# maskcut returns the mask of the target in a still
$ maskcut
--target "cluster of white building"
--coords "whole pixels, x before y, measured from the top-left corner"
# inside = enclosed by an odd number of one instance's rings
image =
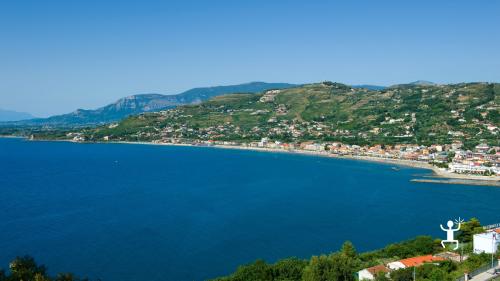
[[[362,146],[345,144],[338,142],[322,142],[308,141],[297,143],[285,143],[278,141],[271,141],[267,138],[263,138],[258,142],[253,142],[235,145],[263,148],[279,149],[291,151],[309,151],[326,154],[366,156],[372,157],[392,159],[410,160],[423,162],[444,163],[451,161],[448,165],[449,172],[465,174],[500,175],[500,147],[491,147],[486,144],[480,144],[472,151],[460,149],[462,143],[457,141],[451,144],[441,145],[432,145],[428,146],[407,144]],[[449,159],[452,152],[454,154],[453,158]]]
[[[461,163],[450,163],[449,168],[450,172],[462,174],[484,174],[488,172],[494,174],[500,174],[500,167],[496,166],[488,166],[478,165],[474,163],[463,164]]]

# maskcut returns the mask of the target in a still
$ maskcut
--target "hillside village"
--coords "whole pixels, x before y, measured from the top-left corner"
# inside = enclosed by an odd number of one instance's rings
[[[390,159],[409,160],[430,163],[454,173],[490,175],[500,174],[500,140],[499,136],[500,116],[500,84],[474,83],[450,85],[398,85],[382,90],[355,89],[343,84],[327,82],[288,89],[268,90],[261,94],[242,94],[221,96],[198,105],[187,106],[130,117],[120,122],[98,128],[69,133],[63,137],[79,141],[133,141],[169,144],[216,145],[248,148],[257,148],[296,152],[311,152],[335,156],[372,157]]]

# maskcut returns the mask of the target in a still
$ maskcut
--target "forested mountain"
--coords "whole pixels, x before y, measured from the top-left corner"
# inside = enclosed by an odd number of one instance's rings
[[[76,126],[102,124],[118,121],[128,116],[138,114],[145,112],[151,112],[186,104],[196,104],[216,96],[232,93],[255,93],[264,91],[270,89],[279,89],[292,87],[296,85],[284,83],[276,83],[252,82],[238,85],[195,88],[176,95],[148,94],[135,95],[123,98],[115,102],[100,108],[92,110],[79,109],[71,113],[44,118],[25,120],[18,122],[13,122],[3,125],[12,126]]]
[[[285,142],[298,142],[308,140],[339,141],[358,144],[377,143],[385,144],[402,143],[449,143],[456,140],[471,144],[482,142],[499,145],[498,130],[500,123],[500,84],[490,83],[467,83],[448,85],[409,84],[399,85],[379,90],[371,90],[364,88],[354,88],[340,83],[324,82],[287,89],[267,91],[261,94],[242,94],[221,96],[196,105],[183,106],[168,110],[129,117],[112,128],[102,127],[84,132],[87,139],[99,141],[104,137],[113,140],[149,141],[175,138],[187,140],[228,140],[241,142],[256,141],[264,137]]]

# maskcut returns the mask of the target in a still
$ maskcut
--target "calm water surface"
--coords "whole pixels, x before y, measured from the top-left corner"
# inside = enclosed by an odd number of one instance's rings
[[[57,142],[30,142],[18,139],[0,139],[0,267],[6,268],[9,261],[18,255],[29,254],[48,266],[51,272],[70,271],[82,276],[110,281],[163,280],[201,280],[232,272],[237,265],[261,258],[270,261],[290,256],[307,257],[336,250],[346,240],[351,240],[360,251],[376,249],[388,243],[405,239],[421,234],[440,236],[439,224],[453,217],[477,217],[484,223],[500,223],[500,188],[471,186],[409,183],[413,175],[429,173],[425,170],[406,168],[395,171],[388,165],[347,160],[320,158],[307,156],[205,148],[107,144],[77,144]]]

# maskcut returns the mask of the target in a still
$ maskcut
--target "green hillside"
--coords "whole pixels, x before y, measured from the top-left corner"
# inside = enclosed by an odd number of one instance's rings
[[[244,142],[259,140],[264,137],[285,142],[298,142],[308,140],[337,141],[356,144],[367,144],[376,143],[391,144],[396,143],[443,144],[458,140],[470,145],[484,141],[492,145],[499,145],[498,130],[500,123],[500,84],[484,83],[469,83],[450,85],[427,85],[415,84],[399,85],[381,90],[374,90],[355,88],[339,83],[326,82],[299,87],[266,92],[262,94],[244,94],[220,96],[200,104],[184,106],[169,110],[129,117],[116,126],[100,128],[84,131],[87,140],[101,141],[105,136],[110,140],[147,141],[167,139],[198,140],[223,140]]]
[[[262,92],[269,89],[278,89],[294,87],[297,85],[285,83],[252,82],[243,84],[236,85],[194,88],[179,94],[172,95],[154,94],[144,94],[134,95],[119,99],[115,102],[96,109],[78,109],[73,112],[65,114],[52,116],[47,118],[5,118],[2,121],[2,110],[0,110],[0,131],[6,128],[15,128],[22,129],[28,127],[40,131],[40,127],[63,128],[69,128],[79,126],[92,126],[101,125],[113,122],[117,122],[129,116],[147,112],[153,112],[173,108],[180,105],[193,104],[197,104],[201,102],[217,96],[238,92],[247,93],[255,93]],[[14,122],[1,122],[10,120]]]

